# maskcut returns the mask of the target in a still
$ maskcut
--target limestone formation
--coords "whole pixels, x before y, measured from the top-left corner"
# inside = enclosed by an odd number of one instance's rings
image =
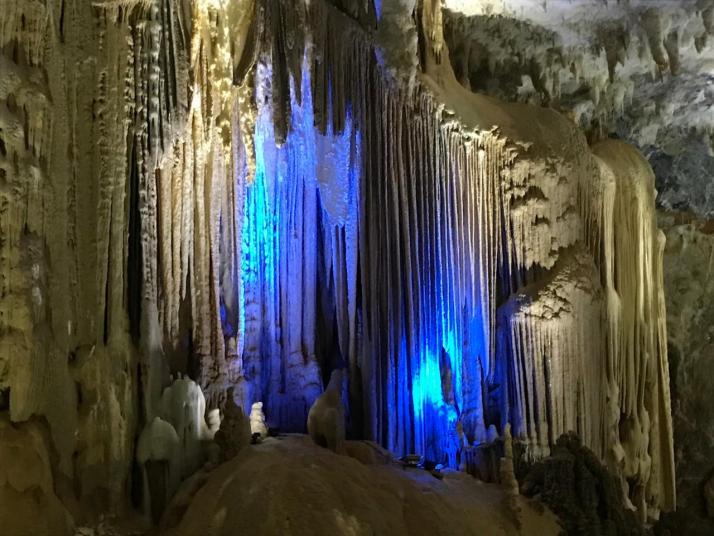
[[[504,486],[510,495],[518,495],[519,493],[518,481],[516,479],[514,468],[514,461],[512,439],[510,425],[506,425],[504,432],[504,455],[500,460],[500,481]]]
[[[215,427],[211,430],[205,420],[205,400],[200,388],[191,379],[179,378],[163,391],[158,415],[144,427],[137,444],[137,461],[142,465],[144,490],[144,509],[146,513],[150,512],[157,522],[161,514],[182,481],[200,468],[210,457],[210,443],[220,422],[210,412],[209,417]]]
[[[510,424],[507,424],[504,429],[504,435],[503,439],[504,449],[504,455],[500,460],[499,468],[500,476],[500,482],[505,488],[506,493],[504,499],[504,504],[506,508],[517,521],[517,525],[519,529],[523,528],[520,523],[520,512],[518,500],[519,492],[519,484],[516,478],[514,466],[514,461],[513,448]]]
[[[237,455],[240,450],[251,444],[252,428],[252,423],[249,417],[244,414],[242,407],[238,406],[233,399],[232,390],[229,390],[229,395],[225,404],[224,413],[220,428],[215,435],[216,442],[221,450],[221,456],[222,460],[229,460]]]
[[[708,180],[714,160],[711,150],[712,115],[711,104],[714,94],[711,65],[714,61],[714,3],[710,0],[638,0],[618,1],[582,0],[574,1],[544,0],[445,0],[444,35],[457,78],[465,87],[510,101],[538,103],[560,110],[588,132],[588,137],[595,141],[611,133],[634,143],[647,156],[657,175],[658,203],[669,210],[689,210],[706,217],[714,215],[714,185]]]
[[[251,434],[259,434],[262,439],[268,436],[268,429],[266,425],[266,420],[262,409],[263,405],[262,402],[256,402],[251,405],[250,420]]]
[[[307,420],[307,427],[308,433],[314,442],[339,454],[343,454],[345,450],[345,411],[342,399],[343,370],[337,369],[331,373],[330,381],[323,394],[319,396],[310,409]]]
[[[228,459],[249,441],[252,424],[264,435],[263,408],[280,430],[310,433],[314,440],[342,454],[346,435],[375,441],[398,456],[416,452],[427,460],[456,467],[467,451],[509,429],[528,463],[551,455],[561,433],[575,432],[613,474],[623,500],[636,509],[640,523],[676,506],[662,257],[664,242],[654,219],[655,180],[647,161],[626,142],[602,139],[635,91],[628,85],[648,67],[659,75],[691,72],[689,50],[709,51],[713,11],[706,0],[693,7],[640,10],[640,0],[612,9],[627,14],[628,28],[599,14],[595,31],[613,36],[584,54],[562,50],[553,31],[446,13],[438,0],[4,0],[0,12],[0,419],[8,423],[0,448],[25,442],[42,460],[37,495],[63,528],[65,509],[88,521],[133,511],[137,503],[156,520],[177,488],[209,460],[215,434]],[[658,99],[657,122],[629,122],[626,130],[639,145],[666,138],[677,111]],[[470,91],[480,80],[503,81],[499,99]],[[4,490],[28,508],[39,508],[13,485]],[[504,73],[528,65],[513,92]],[[334,523],[357,532],[356,522],[338,510]],[[40,422],[45,434],[41,448],[34,432],[15,434]],[[493,10],[524,0],[479,1]],[[584,102],[556,103],[555,96],[583,96]],[[43,530],[32,517],[18,531]],[[0,501],[0,519],[12,503]]]
[[[180,440],[173,426],[159,417],[155,417],[153,421],[145,427],[139,438],[137,449],[137,461],[142,465],[142,480],[144,485],[143,506],[144,513],[151,516],[157,522],[160,518],[161,514],[179,485],[182,471],[179,460],[181,445]]]
[[[30,534],[40,536],[69,536],[74,535],[72,517],[55,493],[55,486],[49,454],[41,424],[34,422],[13,424],[5,417],[0,417],[0,506],[0,526],[5,534],[14,535]]]

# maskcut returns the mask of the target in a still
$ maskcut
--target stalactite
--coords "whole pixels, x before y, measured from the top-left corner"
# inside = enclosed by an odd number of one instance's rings
[[[623,142],[607,141],[594,146],[593,151],[606,168],[615,184],[615,193],[607,198],[607,213],[612,215],[612,221],[603,221],[604,280],[612,300],[608,305],[609,323],[609,365],[607,374],[608,394],[614,398],[607,403],[619,407],[620,415],[612,415],[605,424],[609,432],[612,463],[630,484],[629,495],[641,515],[645,515],[647,505],[658,503],[669,510],[675,506],[672,438],[668,367],[666,361],[665,317],[661,276],[663,239],[657,227],[652,207],[654,203],[654,175],[642,156]]]
[[[517,437],[527,438],[530,456],[537,458],[547,455],[558,436],[573,430],[602,458],[605,446],[602,435],[602,417],[604,382],[601,342],[604,338],[602,302],[596,269],[591,260],[584,252],[575,250],[563,253],[558,263],[554,266],[552,278],[521,289],[499,310],[502,341],[498,349],[513,362],[502,384],[509,386],[508,392],[502,394],[503,422],[512,422]]]

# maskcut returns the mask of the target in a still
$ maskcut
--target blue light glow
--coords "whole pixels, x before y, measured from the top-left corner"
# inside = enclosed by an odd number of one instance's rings
[[[329,120],[326,134],[322,134],[316,129],[308,67],[305,63],[301,85],[302,102],[297,101],[295,90],[291,79],[291,128],[284,143],[278,147],[275,140],[272,112],[269,106],[262,106],[257,118],[254,139],[256,166],[254,182],[245,188],[242,235],[242,294],[245,305],[242,338],[244,342],[243,358],[256,400],[263,399],[268,413],[279,416],[282,428],[300,430],[304,425],[305,410],[301,405],[309,406],[321,390],[320,372],[315,353],[317,302],[321,292],[332,292],[341,351],[347,359],[354,332],[357,250],[356,241],[361,149],[359,133],[354,129],[350,110],[346,111],[344,129],[335,133]],[[322,267],[332,275],[330,289],[318,288],[318,270]],[[257,101],[271,102],[270,95],[260,94],[270,84],[258,84]],[[270,77],[269,67],[262,66],[258,76]],[[329,362],[332,356],[318,356]]]
[[[360,193],[365,181],[394,188],[392,176],[362,176],[362,138],[348,105],[342,132],[334,132],[331,120],[324,135],[316,129],[308,67],[304,66],[302,83],[302,102],[298,104],[291,84],[291,128],[283,145],[276,146],[271,107],[261,106],[254,134],[256,170],[253,184],[245,186],[242,227],[240,298],[243,304],[240,326],[246,377],[252,386],[253,398],[266,403],[266,413],[275,417],[283,429],[300,429],[308,407],[320,391],[320,373],[316,362],[331,363],[335,356],[316,356],[315,339],[319,329],[335,329],[341,358],[352,372],[367,362],[376,364],[374,370],[362,369],[364,398],[387,411],[376,413],[365,427],[388,446],[402,454],[416,451],[435,461],[455,466],[459,447],[458,424],[472,430],[483,426],[479,368],[487,364],[488,334],[478,290],[470,299],[461,293],[459,266],[466,261],[454,254],[452,222],[438,222],[431,213],[421,217],[435,220],[425,223],[418,251],[427,251],[431,259],[418,267],[419,274],[406,292],[418,293],[421,310],[415,333],[407,333],[406,320],[386,315],[398,328],[393,339],[388,335],[395,326],[379,325],[388,344],[377,349],[357,339],[357,325],[358,309],[360,282],[357,271],[362,218],[378,218],[378,214],[360,214]],[[271,103],[271,96],[259,94],[256,100]],[[398,144],[392,144],[385,151],[398,151]],[[392,204],[378,210],[399,210]],[[394,306],[402,315],[406,304]],[[267,66],[258,76],[270,76]],[[328,84],[327,107],[332,100]],[[392,355],[374,355],[386,351]]]

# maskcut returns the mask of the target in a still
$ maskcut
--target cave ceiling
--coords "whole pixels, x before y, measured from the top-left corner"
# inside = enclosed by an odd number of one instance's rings
[[[619,137],[633,143],[647,156],[657,176],[658,204],[662,208],[706,218],[714,217],[714,154],[712,150],[714,117],[714,2],[707,0],[445,0],[445,36],[456,72],[462,84],[501,98],[551,106],[569,115],[590,133],[590,138]]]

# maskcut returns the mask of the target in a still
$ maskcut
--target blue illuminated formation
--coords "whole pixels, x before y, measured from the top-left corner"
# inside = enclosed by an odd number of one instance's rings
[[[252,389],[248,402],[264,400],[268,415],[278,416],[283,429],[303,430],[307,410],[322,389],[320,360],[331,364],[334,356],[316,355],[317,322],[333,327],[330,318],[338,317],[339,345],[345,360],[350,352],[349,341],[354,330],[354,301],[345,297],[355,293],[356,239],[347,245],[346,237],[356,233],[358,197],[359,164],[351,160],[360,156],[359,139],[348,112],[344,131],[334,135],[331,128],[322,136],[314,126],[314,113],[307,68],[305,67],[299,103],[291,85],[291,130],[281,147],[276,144],[270,107],[262,107],[257,120],[254,139],[256,162],[255,181],[245,188],[242,235],[242,295],[245,303],[242,330],[244,375]],[[318,301],[330,304],[330,310],[323,310],[318,318]],[[270,95],[259,94],[258,99],[269,100]],[[270,76],[266,67],[261,76]]]
[[[296,100],[295,89],[291,84],[291,128],[283,145],[276,145],[271,107],[261,106],[254,134],[256,165],[255,181],[245,187],[241,241],[241,320],[239,324],[247,402],[263,400],[269,418],[286,430],[304,430],[305,416],[331,369],[339,365],[348,368],[345,388],[351,431],[374,439],[400,454],[417,452],[434,461],[456,465],[462,429],[471,441],[480,439],[483,428],[481,381],[488,365],[488,334],[482,287],[461,288],[459,281],[476,281],[484,274],[467,274],[462,267],[475,265],[453,247],[453,210],[448,208],[456,196],[441,181],[419,175],[393,177],[386,163],[403,157],[399,143],[386,142],[380,165],[366,168],[366,152],[376,141],[363,138],[348,102],[341,132],[335,132],[330,119],[323,134],[315,126],[315,105],[305,64],[301,84],[301,103]],[[270,83],[257,83],[257,102],[271,103]],[[326,115],[332,118],[332,89],[327,83],[327,94],[322,96]],[[390,136],[387,110],[377,112]],[[270,81],[269,67],[261,66],[257,76]]]

